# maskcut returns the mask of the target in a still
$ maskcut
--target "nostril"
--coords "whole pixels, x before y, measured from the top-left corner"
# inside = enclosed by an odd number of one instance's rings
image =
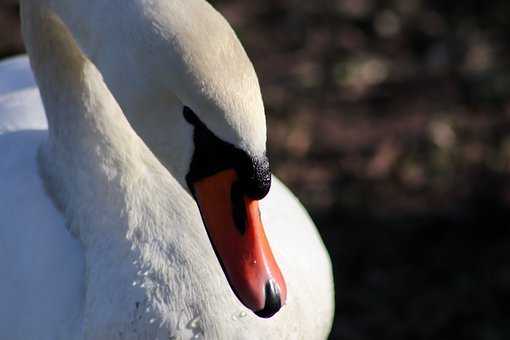
[[[272,279],[271,279],[266,282],[265,289],[265,305],[263,309],[255,312],[256,315],[263,318],[269,318],[279,311],[282,305],[281,300],[280,288],[278,284]]]

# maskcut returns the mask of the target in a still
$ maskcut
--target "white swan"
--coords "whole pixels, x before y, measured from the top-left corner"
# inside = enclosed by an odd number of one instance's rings
[[[0,337],[8,339],[318,339],[328,335],[333,316],[333,287],[330,261],[314,225],[295,197],[275,178],[269,193],[261,202],[261,219],[271,246],[267,245],[258,216],[256,199],[265,195],[269,185],[265,151],[266,134],[264,112],[256,75],[242,47],[224,19],[203,0],[113,0],[107,1],[21,0],[24,37],[42,97],[48,121],[49,129],[25,58],[0,63],[0,324]]]

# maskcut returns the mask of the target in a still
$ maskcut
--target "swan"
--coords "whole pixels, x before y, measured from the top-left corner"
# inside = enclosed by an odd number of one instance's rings
[[[331,263],[318,232],[301,204],[279,180],[271,176],[266,155],[266,128],[263,104],[255,71],[237,37],[223,17],[204,0],[113,0],[107,1],[21,0],[22,28],[30,62],[23,56],[0,63],[0,295],[0,335],[7,339],[324,339],[330,331],[334,308]]]

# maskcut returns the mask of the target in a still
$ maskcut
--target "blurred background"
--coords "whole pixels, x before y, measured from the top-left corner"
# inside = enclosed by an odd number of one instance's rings
[[[489,340],[510,339],[510,98],[510,3],[506,0],[479,1],[407,0],[321,0],[309,1],[287,0],[216,0],[211,1],[228,19],[239,35],[258,72],[268,115],[270,157],[274,172],[293,190],[307,208],[318,226],[332,257],[336,284],[336,314],[331,339],[485,339]],[[0,58],[23,52],[23,47],[18,29],[19,22],[14,1],[0,0]]]

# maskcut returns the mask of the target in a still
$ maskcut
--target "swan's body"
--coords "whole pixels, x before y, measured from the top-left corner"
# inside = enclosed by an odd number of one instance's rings
[[[39,334],[44,335],[41,339],[50,339],[53,334],[69,334],[72,323],[80,309],[80,297],[84,288],[84,267],[83,254],[78,240],[74,238],[67,232],[64,219],[54,206],[44,189],[37,168],[36,156],[38,148],[47,138],[47,127],[42,104],[29,67],[27,58],[18,58],[0,63],[0,217],[0,285],[0,293],[4,302],[0,306],[0,334],[3,339],[37,339]]]
[[[304,339],[325,338],[328,334],[333,312],[331,269],[328,255],[313,224],[299,202],[279,181],[274,180],[269,194],[261,203],[261,215],[271,247],[286,279],[288,292],[286,305],[270,319],[262,319],[249,312],[233,295],[212,249],[195,202],[183,184],[189,158],[191,127],[175,115],[168,120],[175,132],[166,138],[151,122],[160,114],[156,98],[148,98],[147,124],[138,111],[144,100],[136,91],[137,86],[122,85],[113,65],[96,54],[95,61],[116,98],[110,93],[97,68],[74,48],[61,22],[28,0],[24,4],[25,35],[50,123],[49,135],[41,102],[26,59],[16,59],[0,64],[0,295],[0,335],[7,339],[200,339]],[[194,105],[213,111],[229,92],[208,86],[207,80],[192,77],[218,77],[202,64],[195,73],[182,73],[179,97],[194,100],[194,82],[212,98]],[[258,117],[248,119],[249,127],[225,128],[213,117],[202,117],[221,138],[257,153],[265,142],[252,131],[254,124],[264,124]],[[135,128],[147,142],[150,151],[125,120],[117,98]],[[60,1],[47,1],[65,19],[69,7],[56,5]],[[71,44],[52,59],[45,55],[63,44]],[[166,108],[178,107],[178,100],[170,96],[165,102]],[[94,59],[93,44],[89,41],[83,49]],[[76,28],[75,35],[82,44],[87,33]],[[50,20],[40,34],[38,20]],[[190,1],[195,6],[203,6],[200,1]],[[11,78],[22,79],[14,85]],[[132,1],[139,6],[145,1]],[[125,77],[139,76],[136,72]]]

